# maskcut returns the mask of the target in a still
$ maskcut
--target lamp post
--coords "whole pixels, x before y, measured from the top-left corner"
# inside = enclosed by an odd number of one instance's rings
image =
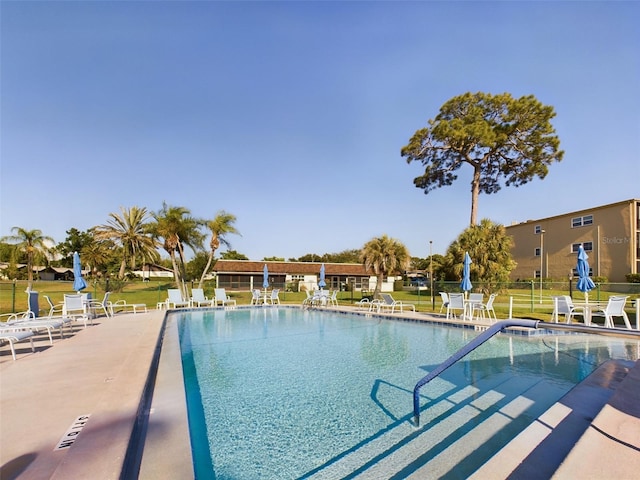
[[[541,230],[540,233],[540,303],[541,305],[543,301],[542,297],[543,287],[543,268],[544,264],[543,259],[543,254],[544,238],[545,230]]]
[[[429,246],[430,268],[430,290],[432,302],[432,311],[436,310],[435,309],[435,300],[433,288],[433,268],[432,247],[433,242],[431,239],[429,242]]]

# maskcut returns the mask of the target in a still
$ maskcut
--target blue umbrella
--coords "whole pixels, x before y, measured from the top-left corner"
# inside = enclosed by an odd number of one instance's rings
[[[269,275],[267,266],[265,263],[263,270],[263,288],[267,289],[269,286],[268,275]]]
[[[80,259],[78,252],[74,252],[73,257],[73,268],[74,278],[73,289],[78,292],[82,290],[88,286],[82,276],[82,271]]]
[[[463,276],[462,281],[460,285],[461,290],[466,292],[472,289],[472,285],[470,279],[470,266],[472,261],[467,251],[465,255],[463,263]]]
[[[590,268],[588,262],[588,256],[585,251],[582,245],[579,246],[577,261],[577,265],[576,269],[579,277],[576,288],[581,291],[585,293],[585,298],[588,302],[588,292],[596,287],[589,275]]]
[[[324,263],[323,263],[320,268],[319,280],[318,284],[321,289],[326,286],[325,277],[325,267]]]

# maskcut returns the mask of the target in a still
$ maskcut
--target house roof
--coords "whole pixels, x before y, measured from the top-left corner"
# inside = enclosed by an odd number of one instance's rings
[[[266,264],[270,275],[287,274],[299,275],[304,274],[319,274],[322,263],[318,262],[284,262],[262,261],[236,260],[225,260],[219,259],[211,270],[214,272],[219,273],[251,274],[262,275],[264,266]],[[373,273],[366,271],[362,264],[344,263],[325,263],[325,276],[336,275],[368,276]]]

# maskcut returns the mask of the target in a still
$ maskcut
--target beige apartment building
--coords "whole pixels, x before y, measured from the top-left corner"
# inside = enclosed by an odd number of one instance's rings
[[[507,226],[506,231],[513,239],[512,256],[517,265],[510,275],[512,280],[538,278],[558,280],[567,279],[571,276],[576,277],[577,251],[581,243],[588,255],[592,276],[606,278],[608,282],[626,282],[625,274],[640,272],[640,199],[633,199],[542,219],[527,221]]]

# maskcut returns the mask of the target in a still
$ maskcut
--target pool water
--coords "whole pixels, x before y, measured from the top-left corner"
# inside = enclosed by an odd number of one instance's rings
[[[198,479],[218,479],[377,478],[406,478],[427,465],[437,477],[463,478],[474,471],[607,358],[632,358],[632,347],[623,341],[577,335],[533,336],[497,335],[422,389],[420,429],[413,424],[412,391],[417,381],[477,335],[474,330],[413,322],[282,307],[268,308],[194,311],[180,314],[179,327],[195,473]],[[482,432],[481,427],[503,411],[508,419]],[[483,437],[481,450],[468,439]]]

